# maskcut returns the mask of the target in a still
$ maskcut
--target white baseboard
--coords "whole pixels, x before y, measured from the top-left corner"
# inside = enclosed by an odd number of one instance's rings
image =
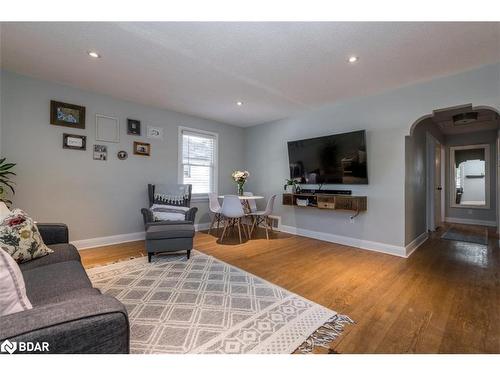
[[[144,240],[145,236],[145,232],[138,232],[134,233],[122,234],[116,235],[80,240],[70,242],[79,250],[98,247],[103,246],[111,245],[133,241]]]
[[[407,257],[407,252],[405,246],[399,246],[382,243],[333,234],[323,232],[319,232],[295,227],[285,225],[281,225],[279,229],[280,231],[288,233],[317,239],[325,241],[359,248],[402,257]]]
[[[406,257],[408,257],[422,245],[428,238],[429,237],[427,232],[425,232],[421,234],[416,238],[409,244],[406,247]]]
[[[492,221],[480,220],[472,219],[460,218],[446,217],[445,220],[446,222],[453,223],[461,224],[478,225],[494,227],[498,226],[497,225],[496,221]]]
[[[115,235],[95,238],[72,241],[70,242],[79,250],[92,248],[111,245],[129,242],[143,240],[145,239],[145,232],[135,232],[137,233],[132,233]],[[210,223],[200,223],[195,225],[195,230],[197,231],[209,229]]]

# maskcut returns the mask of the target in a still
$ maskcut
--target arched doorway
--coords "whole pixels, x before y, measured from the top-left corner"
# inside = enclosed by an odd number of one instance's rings
[[[425,241],[426,233],[454,223],[466,225],[481,225],[498,228],[498,215],[500,204],[499,193],[499,144],[500,112],[494,108],[469,104],[436,110],[416,120],[410,128],[410,135],[406,137],[405,144],[406,163],[405,184],[405,240],[407,244],[420,238]],[[473,165],[485,168],[483,172],[466,172]],[[484,191],[484,198],[472,198],[477,191]],[[475,163],[464,164],[469,154],[471,158],[478,159]],[[450,162],[456,153],[457,157],[453,167]],[[481,156],[477,156],[477,152],[482,152]],[[477,151],[480,145],[482,151]]]

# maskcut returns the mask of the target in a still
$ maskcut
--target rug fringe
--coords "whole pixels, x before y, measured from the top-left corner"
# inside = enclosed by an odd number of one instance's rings
[[[329,319],[311,335],[296,349],[295,353],[304,354],[309,354],[317,347],[329,348],[329,344],[342,334],[345,325],[355,323],[352,319],[345,315],[341,315],[337,314]]]

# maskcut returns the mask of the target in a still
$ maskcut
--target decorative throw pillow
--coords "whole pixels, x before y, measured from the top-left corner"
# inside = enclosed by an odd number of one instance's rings
[[[27,298],[25,285],[23,277],[19,267],[12,257],[2,248],[0,248],[0,316],[2,316],[18,312],[27,310],[32,308],[32,306],[28,298]]]
[[[153,213],[154,220],[157,221],[166,221],[164,220],[170,221],[185,220],[185,212],[189,211],[189,207],[168,205],[157,204],[153,204],[150,209]]]
[[[0,223],[0,245],[19,263],[26,262],[46,255],[53,252],[44,244],[40,234],[34,222],[26,213],[19,209],[15,209],[6,217]]]

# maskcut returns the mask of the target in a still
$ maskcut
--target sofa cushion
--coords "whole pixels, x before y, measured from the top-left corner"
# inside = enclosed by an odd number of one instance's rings
[[[18,265],[10,255],[0,247],[0,316],[11,314],[18,312],[27,310],[33,308],[26,294],[26,289],[22,273]]]
[[[91,288],[92,285],[81,263],[77,261],[68,261],[42,266],[29,270],[23,272],[28,297],[34,307],[44,305],[48,301],[52,300],[58,296],[77,289],[87,288]]]
[[[46,255],[52,252],[44,243],[34,221],[26,213],[19,209],[15,209],[6,217],[0,223],[0,246],[4,247],[7,252],[19,263],[26,262]]]
[[[65,293],[61,293],[50,298],[45,299],[43,302],[45,304],[49,304],[62,302],[75,299],[82,299],[89,296],[97,295],[101,294],[100,290],[96,288],[80,288],[82,289],[77,289],[66,292]]]
[[[146,240],[157,239],[182,238],[189,238],[194,236],[194,225],[190,224],[179,224],[171,225],[165,224],[167,225],[159,225],[149,226],[146,231]]]
[[[74,246],[70,244],[65,243],[63,244],[59,244],[49,245],[49,247],[53,252],[44,257],[38,258],[31,261],[20,264],[20,267],[23,272],[29,270],[42,266],[69,261],[76,261],[80,262],[80,255],[78,251]]]

